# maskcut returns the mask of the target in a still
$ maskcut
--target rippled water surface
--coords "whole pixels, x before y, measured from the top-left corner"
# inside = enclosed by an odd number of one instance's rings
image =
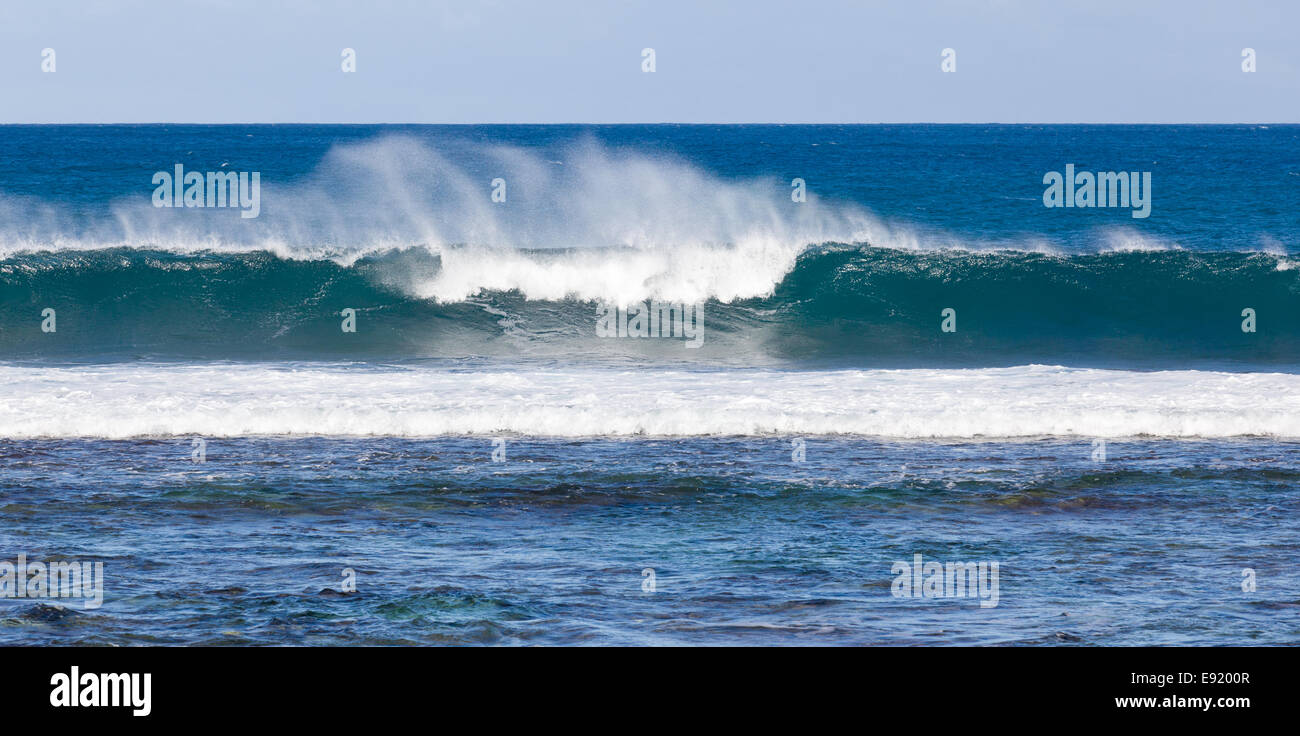
[[[208,441],[204,463],[193,463],[190,440],[25,440],[0,443],[0,548],[33,559],[96,560],[106,564],[103,607],[0,599],[0,643],[165,644],[463,643],[468,644],[1169,644],[1294,643],[1300,639],[1295,484],[1300,477],[1300,443],[1264,441],[1114,441],[1098,463],[1088,442],[1049,439],[1017,442],[898,442],[845,438],[807,438],[804,462],[793,462],[790,438],[564,440],[509,437],[503,462],[493,462],[491,438],[401,439],[232,439]],[[891,595],[892,565],[920,553],[926,560],[999,562],[998,605],[983,609],[972,599],[903,599]],[[1244,568],[1256,570],[1257,591],[1242,592]],[[355,570],[356,592],[346,591],[344,569]]]

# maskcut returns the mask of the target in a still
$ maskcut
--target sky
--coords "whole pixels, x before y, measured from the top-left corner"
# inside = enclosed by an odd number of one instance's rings
[[[143,0],[0,1],[0,123],[192,122],[197,123],[916,123],[1300,123],[1300,3],[1295,0],[1036,0],[547,0],[412,1]],[[1244,48],[1255,49],[1256,72],[1242,72]],[[342,71],[344,48],[355,50],[356,72]],[[956,71],[942,71],[943,49],[955,51]],[[642,71],[645,48],[654,49],[655,72]],[[53,49],[54,72],[43,71],[44,49]]]

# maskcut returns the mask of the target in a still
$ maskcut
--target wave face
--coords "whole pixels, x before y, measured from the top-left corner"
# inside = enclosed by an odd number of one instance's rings
[[[869,367],[984,366],[1047,363],[1123,367],[1293,366],[1300,347],[1300,273],[1286,257],[1272,254],[1139,251],[1062,255],[1017,252],[913,251],[866,246],[826,245],[808,248],[788,265],[763,272],[744,251],[706,248],[681,256],[698,279],[673,279],[675,264],[634,249],[446,250],[436,255],[421,247],[387,252],[349,261],[285,259],[267,252],[182,254],[136,249],[24,253],[0,260],[0,351],[14,359],[176,358],[241,359],[459,359],[485,357],[606,361],[632,359]],[[651,299],[703,303],[704,345],[689,350],[677,339],[597,338],[598,300],[626,303]],[[357,332],[341,332],[341,310],[357,309]],[[43,308],[56,309],[57,332],[41,332]],[[940,331],[945,307],[956,311],[956,333]],[[1254,309],[1256,332],[1243,332],[1243,309]],[[727,282],[726,298],[719,298],[719,280]],[[638,273],[621,282],[606,275]]]
[[[741,369],[721,371],[582,369],[458,370],[310,364],[224,364],[199,366],[118,364],[104,366],[55,368],[0,366],[0,380],[10,396],[0,407],[0,432],[8,438],[85,437],[308,435],[413,437],[510,433],[546,436],[856,435],[907,438],[963,438],[1049,436],[1112,437],[1300,437],[1300,376],[1289,374],[1240,374],[1193,371],[1135,372],[1036,366],[981,370],[763,371]]]
[[[708,126],[395,128],[308,126],[138,126],[101,128],[25,128],[0,131],[16,155],[0,165],[0,360],[381,360],[485,358],[853,367],[985,367],[1037,363],[1122,368],[1293,368],[1300,353],[1300,273],[1292,259],[1298,228],[1285,214],[1296,195],[1295,128],[1187,128],[847,127]],[[1064,149],[1081,168],[1174,167],[1185,176],[1156,176],[1159,196],[1149,219],[1135,222],[1125,211],[1053,211],[1041,206],[1041,172],[1061,167]],[[260,215],[248,220],[232,209],[153,207],[151,175],[179,162],[192,171],[261,171]],[[705,344],[688,350],[671,341],[597,338],[595,302],[630,304],[651,300],[704,304]],[[341,332],[341,311],[357,310],[357,332]],[[940,332],[942,310],[956,310],[956,333]],[[47,307],[57,313],[57,333],[40,331]],[[792,201],[794,178],[806,180],[807,202]],[[1256,310],[1256,332],[1242,332],[1244,309]],[[942,181],[928,161],[945,156]],[[506,201],[491,199],[498,178]],[[1249,164],[1249,181],[1230,175]]]

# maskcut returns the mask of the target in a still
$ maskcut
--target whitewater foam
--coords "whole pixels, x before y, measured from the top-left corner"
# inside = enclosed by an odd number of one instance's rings
[[[964,370],[716,371],[592,368],[453,370],[435,367],[398,367],[305,363],[176,365],[129,364],[65,367],[0,366],[0,435],[6,438],[296,435],[410,437],[507,433],[543,436],[856,435],[907,438],[984,438],[1046,436],[1118,437],[1145,435],[1176,438],[1247,436],[1300,437],[1300,374],[1194,371],[1136,372],[1042,366]]]

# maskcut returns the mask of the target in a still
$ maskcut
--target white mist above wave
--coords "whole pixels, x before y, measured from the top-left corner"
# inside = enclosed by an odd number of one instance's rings
[[[804,202],[792,202],[789,181],[724,179],[678,159],[610,149],[592,141],[549,152],[466,144],[440,150],[412,138],[392,136],[334,147],[310,175],[289,183],[262,176],[260,217],[243,220],[236,211],[199,208],[154,208],[150,180],[141,179],[139,197],[114,202],[109,216],[88,220],[63,213],[53,204],[28,198],[0,200],[0,257],[36,250],[94,250],[112,247],[154,248],[178,253],[267,251],[286,259],[334,260],[347,266],[366,255],[420,247],[442,258],[441,270],[409,286],[415,296],[456,302],[484,291],[517,289],[529,298],[553,299],[567,296],[628,302],[653,298],[694,301],[768,295],[807,246],[828,242],[855,243],[888,238],[887,228],[856,205],[822,202],[812,190]],[[492,201],[496,179],[504,180],[504,202]]]
[[[1247,436],[1300,437],[1300,375],[1195,371],[1135,372],[1041,366],[964,370],[776,371],[742,370],[720,372],[647,369],[580,368],[462,371],[327,364],[239,364],[199,365],[112,364],[86,367],[0,366],[0,436],[11,438],[294,435],[407,437],[509,433],[539,436],[861,435],[906,438],[958,438],[1051,436],[1118,437],[1145,435],[1173,438]]]
[[[859,244],[896,249],[1059,252],[1044,238],[1027,238],[1013,243],[979,242],[911,224],[886,221],[853,203],[819,198],[815,180],[809,183],[806,202],[792,202],[790,181],[725,179],[680,159],[604,147],[594,141],[543,151],[460,142],[439,147],[408,137],[390,136],[335,146],[309,174],[290,182],[262,176],[260,217],[246,220],[230,209],[154,208],[151,181],[142,176],[137,196],[117,200],[99,217],[58,202],[0,195],[0,259],[31,251],[85,251],[119,247],[156,249],[182,254],[268,252],[285,259],[332,260],[346,266],[375,253],[421,249],[440,257],[441,268],[429,273],[399,273],[389,279],[412,296],[447,302],[463,301],[484,291],[516,290],[529,299],[602,299],[626,304],[651,299],[688,302],[769,296],[808,247],[826,243]],[[1170,247],[1130,230],[1100,233],[1099,250],[1144,250]],[[506,201],[492,202],[493,180],[504,179]]]

